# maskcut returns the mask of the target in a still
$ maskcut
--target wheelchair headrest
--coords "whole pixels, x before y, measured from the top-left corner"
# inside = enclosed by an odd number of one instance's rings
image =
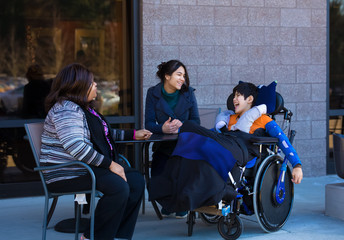
[[[275,115],[281,112],[284,108],[284,101],[282,96],[277,91],[276,93],[276,99],[275,110],[272,112],[268,114],[271,115]],[[227,99],[227,106],[228,110],[230,110],[234,111],[234,107],[233,102],[234,95],[232,92]]]

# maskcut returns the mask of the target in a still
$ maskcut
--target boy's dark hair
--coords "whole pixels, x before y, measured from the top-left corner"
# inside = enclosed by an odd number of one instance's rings
[[[247,82],[240,82],[233,90],[233,94],[235,94],[237,92],[245,97],[243,98],[245,99],[251,95],[252,95],[254,99],[252,105],[253,106],[255,105],[255,101],[256,101],[258,94],[258,89],[254,84]]]

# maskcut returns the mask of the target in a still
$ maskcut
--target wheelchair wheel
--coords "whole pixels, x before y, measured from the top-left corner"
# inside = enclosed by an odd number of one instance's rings
[[[278,181],[280,172],[281,165],[283,160],[280,156],[276,155],[272,155],[265,159],[260,166],[258,170],[255,178],[254,187],[254,194],[253,199],[254,211],[258,221],[263,230],[267,232],[271,232],[278,231],[286,222],[290,214],[293,205],[294,189],[293,183],[291,182],[292,176],[288,166],[285,176],[285,198],[283,202],[279,204],[276,201],[274,196],[276,185]]]
[[[220,217],[218,224],[218,230],[220,234],[224,239],[229,240],[233,240],[239,238],[243,231],[243,225],[242,221],[239,216],[235,214],[234,216],[226,217]]]
[[[222,217],[218,215],[214,215],[205,213],[199,213],[200,215],[200,219],[201,217],[202,221],[208,225],[213,225],[218,223],[220,218]]]
[[[195,223],[196,213],[194,211],[190,211],[188,214],[187,218],[188,230],[188,236],[192,236],[193,230],[193,226]]]

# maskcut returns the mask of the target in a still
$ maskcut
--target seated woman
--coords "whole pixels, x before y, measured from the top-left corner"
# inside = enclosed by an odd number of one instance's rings
[[[145,128],[156,134],[174,134],[178,132],[184,121],[189,120],[199,124],[200,120],[196,99],[194,93],[195,90],[191,87],[186,66],[178,60],[169,60],[158,65],[157,77],[160,79],[160,83],[148,89],[147,93],[145,111]],[[151,171],[151,176],[156,176],[162,173],[167,160],[170,156],[174,149],[176,142],[160,143],[162,142],[153,144],[153,156]],[[174,212],[170,212],[163,208],[162,207],[161,212],[164,217],[175,215]],[[183,218],[187,216],[187,212],[183,211],[175,213],[176,218]]]
[[[155,189],[158,191],[150,191],[150,199],[157,200],[162,206],[170,211],[179,211],[192,210],[204,206],[217,204],[222,199],[230,200],[233,196],[227,186],[228,172],[234,173],[238,166],[244,166],[250,160],[257,156],[259,152],[257,145],[251,144],[249,140],[250,134],[261,135],[268,135],[279,139],[278,145],[282,150],[292,165],[293,166],[292,177],[292,181],[297,184],[301,182],[303,176],[301,166],[301,162],[296,152],[283,132],[273,120],[266,115],[258,115],[245,116],[253,106],[258,92],[257,88],[254,84],[248,83],[241,83],[233,89],[234,98],[233,102],[235,109],[235,114],[230,115],[228,126],[228,130],[223,133],[214,132],[197,125],[190,122],[185,122],[180,130],[178,141],[175,149],[167,163],[163,174],[151,179],[151,190]],[[233,125],[246,125],[238,122],[240,118],[249,120],[246,124],[251,125],[248,133],[240,131],[231,131]],[[259,118],[254,120],[255,116]]]
[[[46,105],[49,110],[44,123],[44,130],[42,136],[42,141],[40,161],[42,166],[46,166],[73,161],[81,161],[87,163],[93,169],[96,179],[96,189],[104,194],[99,201],[95,210],[95,239],[110,240],[117,238],[131,239],[133,234],[144,190],[144,180],[142,175],[119,160],[115,144],[115,140],[133,139],[148,139],[152,134],[147,130],[112,130],[105,118],[92,107],[93,101],[97,95],[97,85],[91,72],[82,65],[74,63],[63,68],[57,75],[53,82],[51,91],[46,100]],[[79,167],[74,167],[55,170],[45,171],[49,191],[74,191],[91,189],[91,179],[87,171]],[[88,229],[82,236],[82,240],[88,239],[90,233]]]

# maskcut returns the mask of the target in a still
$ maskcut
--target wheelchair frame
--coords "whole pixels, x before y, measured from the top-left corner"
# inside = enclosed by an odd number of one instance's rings
[[[246,170],[246,166],[241,168],[241,176],[239,182],[240,187],[236,187],[236,183],[229,173],[232,184],[238,193],[237,198],[228,203],[222,203],[222,201],[216,206],[206,206],[190,211],[187,218],[188,230],[188,236],[192,236],[193,226],[195,224],[196,212],[198,212],[200,217],[208,225],[217,224],[218,231],[223,238],[231,240],[239,238],[244,229],[243,224],[239,216],[240,214],[249,215],[255,214],[259,224],[264,231],[269,232],[277,231],[284,226],[291,212],[294,195],[294,187],[292,181],[291,171],[288,165],[288,161],[286,157],[283,159],[277,146],[278,139],[269,137],[252,137],[253,144],[259,145],[260,152],[260,156],[253,167],[253,171],[249,174]],[[279,111],[271,117],[275,120],[275,115],[284,115],[283,119],[282,130],[286,131],[290,142],[292,143],[296,132],[291,129],[291,123],[292,112],[284,107],[282,98]],[[269,147],[274,150],[268,150],[269,154],[266,158],[262,159],[263,147]],[[221,207],[227,209],[227,211],[221,211]]]

